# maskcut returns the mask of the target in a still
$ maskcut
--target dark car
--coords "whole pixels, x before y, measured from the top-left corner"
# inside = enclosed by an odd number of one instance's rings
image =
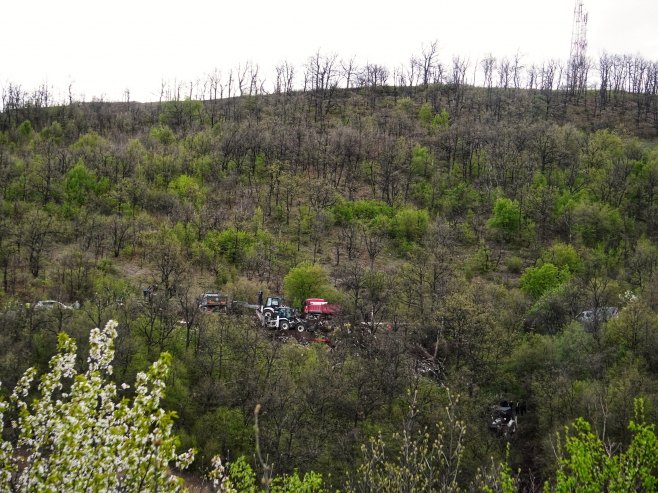
[[[508,436],[515,433],[517,424],[515,411],[510,402],[503,400],[499,404],[492,406],[489,424],[489,429],[505,436]]]

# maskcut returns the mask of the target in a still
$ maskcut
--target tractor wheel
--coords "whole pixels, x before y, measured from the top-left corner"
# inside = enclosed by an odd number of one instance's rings
[[[304,324],[299,323],[301,324],[297,325],[297,331],[300,332],[304,332],[305,329]]]
[[[280,324],[280,329],[283,330],[289,330],[289,322],[287,321],[282,321]]]
[[[269,322],[272,316],[272,312],[268,311],[265,311],[263,314],[264,319],[266,323]]]

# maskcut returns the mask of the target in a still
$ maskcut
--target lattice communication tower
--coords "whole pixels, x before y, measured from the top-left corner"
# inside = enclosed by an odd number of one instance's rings
[[[587,45],[587,29],[588,15],[584,8],[584,4],[583,0],[575,0],[571,42],[571,47],[568,71],[568,87],[570,91],[578,92],[584,89],[587,69],[586,57]]]
[[[587,47],[587,30],[588,14],[584,9],[583,0],[576,0],[575,3],[571,43],[570,60],[579,63],[585,59]]]

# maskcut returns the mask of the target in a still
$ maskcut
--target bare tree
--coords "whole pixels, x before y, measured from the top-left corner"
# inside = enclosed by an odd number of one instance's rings
[[[480,62],[484,73],[484,86],[489,90],[491,90],[493,85],[493,74],[496,67],[496,59],[491,53]]]
[[[538,74],[539,70],[535,64],[533,64],[528,68],[527,75],[527,81],[526,88],[532,91],[537,89],[540,78]]]
[[[599,91],[599,102],[602,107],[605,107],[609,99],[610,79],[610,72],[612,64],[612,58],[605,52],[600,56],[598,65],[600,82]]]
[[[338,84],[340,73],[337,66],[337,55],[323,55],[318,51],[314,56],[309,59],[305,67],[305,87],[311,91],[311,99],[314,111],[314,117],[316,122],[323,122],[326,115],[335,104],[334,97]]]
[[[465,91],[466,77],[466,73],[470,64],[469,60],[458,56],[453,58],[452,70],[450,82],[454,87],[454,94],[452,102],[452,113],[455,115],[459,115],[461,111]]]
[[[423,86],[427,87],[430,82],[434,80],[434,73],[436,61],[438,54],[438,41],[434,40],[429,46],[422,48],[422,68],[421,66]]]
[[[352,85],[356,72],[357,74],[358,69],[355,63],[355,58],[353,55],[350,59],[346,60],[341,60],[340,64],[341,66],[341,76],[345,81],[345,88],[350,89]]]
[[[507,90],[509,86],[510,78],[511,61],[507,57],[503,57],[497,67],[498,71],[498,77],[499,81],[498,84],[500,88]]]
[[[406,78],[408,81],[410,87],[414,87],[418,84],[419,72],[419,68],[421,64],[418,58],[413,55],[410,59],[408,69],[406,74]]]

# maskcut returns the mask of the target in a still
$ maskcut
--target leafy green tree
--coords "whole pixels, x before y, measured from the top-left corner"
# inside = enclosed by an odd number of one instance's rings
[[[418,115],[419,120],[424,127],[429,127],[432,121],[434,114],[430,103],[423,103],[420,108]]]
[[[541,258],[545,262],[551,263],[561,269],[568,268],[570,273],[574,274],[580,272],[582,268],[582,261],[577,251],[572,245],[557,242],[552,245],[543,253]]]
[[[450,117],[448,111],[444,109],[439,113],[433,116],[432,123],[432,128],[447,128],[449,125],[449,121]]]
[[[573,207],[573,227],[585,247],[594,248],[601,244],[606,248],[616,246],[622,239],[624,224],[619,210],[608,205],[595,202],[582,202]]]
[[[415,208],[407,207],[398,211],[391,222],[390,230],[402,251],[409,251],[413,246],[421,241],[428,229],[429,223],[429,213],[425,210],[416,210]]]
[[[620,352],[629,351],[633,356],[642,358],[651,370],[655,370],[658,366],[658,317],[649,307],[644,300],[633,295],[628,295],[629,300],[627,304],[621,311],[618,316],[609,321],[604,328],[605,339],[611,349]]]
[[[176,142],[176,137],[172,130],[168,126],[164,125],[159,125],[150,129],[149,136],[153,141],[158,143],[162,145],[170,145]]]
[[[412,152],[411,164],[412,170],[414,175],[426,178],[430,176],[433,170],[433,166],[432,157],[428,148],[419,145],[415,145]]]
[[[109,182],[106,178],[98,180],[95,173],[87,168],[81,160],[77,164],[66,173],[64,180],[64,189],[67,202],[74,206],[84,206],[91,197],[95,197],[105,192],[109,189]]]
[[[304,299],[315,297],[321,297],[330,298],[335,296],[335,291],[330,285],[327,273],[322,266],[308,262],[302,262],[288,272],[283,282],[286,295],[295,306],[301,306]]]
[[[534,299],[537,299],[546,293],[555,289],[568,279],[570,275],[568,269],[560,269],[552,263],[548,262],[538,267],[530,267],[525,270],[521,277],[520,286],[523,291]]]
[[[523,218],[519,204],[514,200],[504,197],[496,199],[494,206],[492,216],[488,222],[488,226],[493,230],[505,241],[510,242],[514,236],[518,237],[521,232]]]
[[[627,262],[627,274],[630,282],[634,285],[642,288],[652,276],[658,266],[658,247],[646,237],[641,237],[637,242],[634,250]]]
[[[278,476],[261,481],[262,488],[258,488],[257,476],[243,455],[236,460],[228,463],[226,468],[218,458],[214,458],[213,469],[210,475],[214,487],[218,493],[255,493],[259,492],[282,493],[318,493],[324,491],[322,475],[310,471],[302,476],[296,471],[290,475]]]
[[[34,134],[34,131],[31,123],[29,120],[25,120],[18,126],[17,130],[18,140],[21,145],[24,145],[30,142]]]
[[[593,492],[608,491],[612,492],[655,491],[658,487],[658,477],[656,473],[658,466],[658,439],[655,434],[655,425],[644,422],[644,401],[638,398],[635,402],[635,420],[631,420],[629,427],[633,437],[626,450],[614,455],[606,444],[593,432],[590,423],[580,418],[566,431],[564,449],[557,449],[560,455],[558,468],[554,481],[547,481],[544,486],[544,492],[566,492],[570,491]]]
[[[190,203],[198,210],[203,206],[203,202],[205,191],[203,187],[199,184],[198,180],[188,175],[182,174],[170,182],[168,186],[169,190],[177,195],[180,200],[186,202]]]
[[[203,243],[212,251],[214,255],[227,261],[234,265],[240,265],[247,257],[256,242],[256,237],[245,231],[237,229],[227,229],[223,231],[210,231],[206,236]]]

